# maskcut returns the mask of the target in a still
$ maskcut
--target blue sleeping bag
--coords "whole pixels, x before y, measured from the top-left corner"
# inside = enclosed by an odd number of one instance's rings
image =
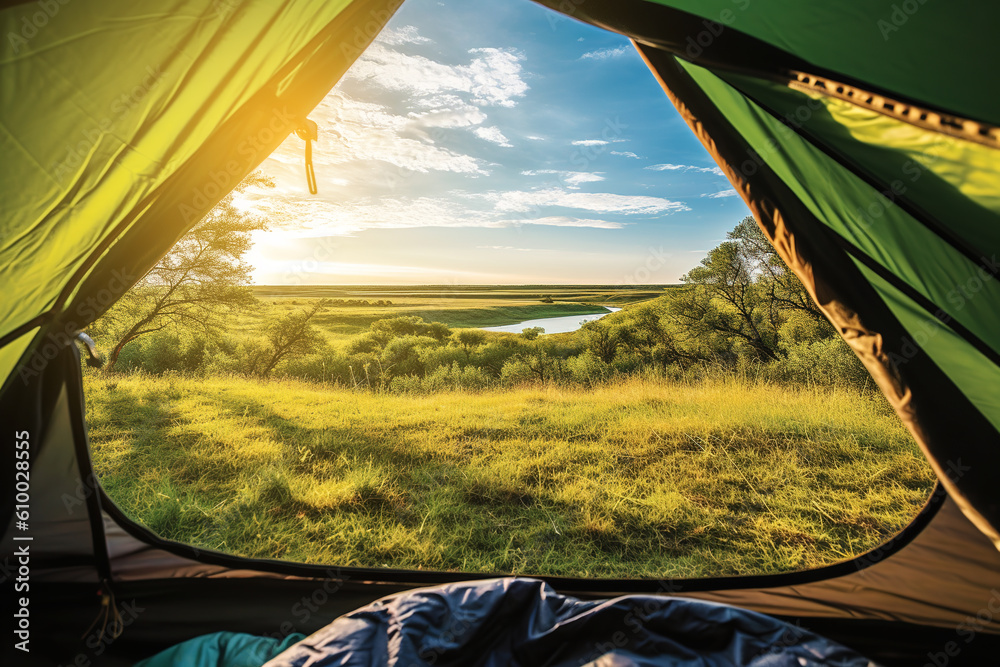
[[[259,667],[304,637],[301,633],[293,633],[281,639],[234,632],[217,632],[200,636],[173,646],[151,657],[137,663],[132,667]]]
[[[675,666],[682,667],[871,667],[875,664],[840,645],[805,630],[766,615],[726,605],[676,597],[633,595],[598,601],[583,601],[559,594],[543,582],[525,578],[505,578],[419,589],[388,597],[343,616],[266,663],[266,667],[365,667],[383,665],[394,667],[469,666],[577,667],[584,665],[615,667]]]

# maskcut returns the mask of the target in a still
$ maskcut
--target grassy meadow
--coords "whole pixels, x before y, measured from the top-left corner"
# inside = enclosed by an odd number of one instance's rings
[[[518,350],[503,364],[529,364],[557,344],[572,348],[573,333],[525,341],[517,334],[493,334],[471,352],[446,342],[413,347],[415,360],[453,353],[436,371],[422,365],[423,380],[412,374],[379,389],[293,376],[294,364],[271,378],[213,372],[93,371],[84,378],[95,467],[108,493],[128,515],[166,538],[246,556],[338,565],[574,576],[654,578],[771,573],[814,567],[855,556],[887,539],[912,519],[932,489],[934,477],[911,439],[879,395],[852,387],[776,382],[748,373],[625,372],[612,363],[578,379],[571,372],[541,380],[490,373],[485,361],[475,377],[466,372],[490,348]],[[493,295],[483,289],[256,288],[268,311],[299,308],[316,298],[368,301],[368,305],[335,303],[315,323],[335,353],[378,319],[412,315],[458,327],[508,324],[522,319],[601,311],[605,305],[626,306],[621,318],[662,293],[662,289],[546,288],[517,288]],[[267,314],[247,316],[231,325],[233,331],[252,331]],[[426,384],[441,368],[453,381]],[[604,362],[588,358],[586,369]]]
[[[663,294],[663,286],[491,286],[487,285],[429,286],[254,286],[254,296],[271,308],[241,316],[236,324],[238,331],[248,333],[260,331],[266,321],[311,304],[320,299],[333,300],[335,306],[317,315],[316,323],[330,344],[339,345],[362,332],[374,322],[387,317],[416,316],[428,322],[439,321],[455,328],[468,328],[500,326],[527,320],[574,315],[588,315],[607,312],[607,306],[615,307],[655,298]],[[552,303],[541,302],[544,297],[552,298]],[[367,303],[343,304],[350,301]]]

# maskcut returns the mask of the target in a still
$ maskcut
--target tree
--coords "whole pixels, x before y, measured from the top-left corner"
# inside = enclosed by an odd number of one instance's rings
[[[805,288],[778,255],[752,217],[745,217],[727,236],[727,240],[709,252],[708,257],[682,278],[688,287],[672,291],[668,305],[668,314],[681,330],[686,330],[691,347],[701,355],[735,355],[740,353],[739,347],[748,348],[754,356],[766,361],[778,359],[783,353],[779,343],[779,331],[792,315],[798,313],[813,322],[815,331],[833,333],[824,316],[812,300]]]
[[[760,359],[773,360],[779,358],[777,330],[778,324],[774,319],[775,311],[767,297],[767,291],[755,282],[755,273],[760,269],[758,256],[747,252],[747,248],[737,240],[728,240],[710,251],[700,265],[681,278],[690,286],[687,290],[679,291],[672,301],[672,311],[680,321],[693,330],[718,333],[743,342]],[[732,231],[728,238],[734,239]]]
[[[311,310],[295,310],[283,316],[268,326],[266,333],[270,346],[255,373],[266,378],[283,359],[310,353],[320,345],[323,339],[321,335],[311,322],[326,304],[324,300],[318,300]]]
[[[802,283],[781,258],[762,232],[753,217],[747,216],[726,236],[737,243],[747,262],[753,269],[757,283],[763,286],[766,292],[772,319],[780,318],[779,311],[800,311],[815,321],[827,326],[828,320],[817,306]]]
[[[464,329],[457,332],[456,337],[457,341],[465,351],[467,358],[471,357],[471,351],[483,343],[486,337],[483,331],[476,329]]]
[[[533,327],[522,329],[521,336],[525,339],[531,341],[537,339],[539,335],[545,334],[545,330],[543,327],[539,327],[535,326],[537,327]]]
[[[448,339],[451,335],[451,330],[446,324],[439,322],[433,322],[427,326],[426,334],[436,340],[437,342],[441,343]]]
[[[386,342],[394,337],[412,335],[417,336],[427,334],[430,326],[419,316],[398,316],[390,318],[383,318],[372,323],[369,328],[372,333],[379,335],[385,338]]]
[[[638,306],[627,313],[628,319],[624,320],[619,328],[621,344],[644,355],[665,369],[672,363],[679,363],[683,365],[698,358],[697,354],[689,349],[691,341],[685,330],[674,325],[667,310],[666,305],[661,298]]]
[[[252,267],[242,259],[252,246],[251,232],[266,229],[265,221],[238,208],[234,202],[234,193],[241,193],[251,186],[273,186],[273,182],[255,171],[224,198],[175,245],[95,326],[95,333],[108,335],[115,342],[108,360],[107,370],[113,369],[123,349],[141,336],[167,328],[185,325],[211,332],[217,330],[229,311],[244,309],[257,302],[250,289]]]
[[[613,361],[621,341],[618,330],[598,320],[585,322],[581,328],[587,348],[604,363],[609,364]]]

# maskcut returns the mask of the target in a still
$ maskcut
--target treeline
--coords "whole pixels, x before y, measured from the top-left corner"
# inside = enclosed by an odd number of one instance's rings
[[[116,370],[246,375],[260,377],[289,376],[364,390],[411,392],[427,392],[455,388],[474,389],[550,383],[589,384],[638,375],[689,379],[734,374],[774,382],[868,386],[867,372],[817,308],[795,276],[785,267],[750,217],[745,219],[683,279],[685,284],[647,302],[633,304],[568,334],[544,335],[540,328],[525,329],[521,334],[487,332],[477,329],[452,329],[444,324],[406,315],[379,319],[341,347],[328,343],[314,322],[318,314],[341,304],[320,300],[308,310],[297,310],[272,320],[258,336],[239,336],[179,324],[145,336],[119,351]]]
[[[326,303],[331,306],[342,307],[356,307],[373,306],[380,307],[393,305],[392,300],[372,300],[372,301],[360,299],[326,299]],[[291,300],[290,305],[300,305],[298,300]],[[279,301],[272,301],[272,305],[279,305]]]

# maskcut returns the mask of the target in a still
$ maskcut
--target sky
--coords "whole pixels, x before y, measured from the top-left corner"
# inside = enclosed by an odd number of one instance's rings
[[[573,20],[525,0],[407,0],[380,35],[309,117],[318,123],[319,139],[312,147],[319,194],[309,195],[304,172],[304,142],[293,134],[260,166],[277,187],[248,192],[239,203],[267,217],[270,230],[256,234],[249,259],[256,284],[675,284],[750,211],[688,128],[626,38]]]

